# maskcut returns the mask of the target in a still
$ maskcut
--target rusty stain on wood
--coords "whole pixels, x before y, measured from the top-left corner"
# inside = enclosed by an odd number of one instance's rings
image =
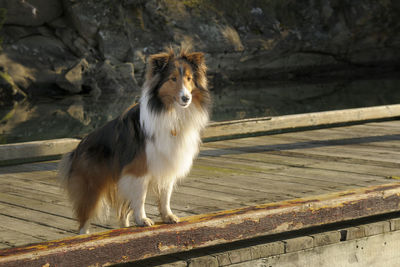
[[[400,210],[400,183],[395,183],[350,190],[316,197],[312,197],[265,204],[214,213],[183,218],[182,222],[174,225],[159,224],[155,226],[142,228],[135,227],[118,229],[105,232],[79,236],[20,247],[0,250],[0,266],[40,266],[48,264],[50,266],[81,266],[92,265],[101,266],[138,260],[161,255],[240,240],[295,230],[395,211]]]

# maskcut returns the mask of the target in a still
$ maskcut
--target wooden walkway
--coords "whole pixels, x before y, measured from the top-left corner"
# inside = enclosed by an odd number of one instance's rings
[[[172,198],[172,210],[179,216],[189,216],[195,214],[201,214],[259,204],[334,192],[355,188],[396,182],[400,177],[400,121],[375,122],[358,125],[227,140],[205,143],[190,175],[177,188]],[[57,161],[0,167],[0,249],[76,235],[77,222],[72,217],[71,207],[63,192],[59,188],[55,177],[56,173]],[[160,222],[154,198],[150,196],[147,202],[147,213],[150,218]],[[102,231],[118,227],[116,223],[93,225],[92,231]]]

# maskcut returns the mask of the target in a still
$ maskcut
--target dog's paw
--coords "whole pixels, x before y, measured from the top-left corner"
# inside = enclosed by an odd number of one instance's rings
[[[121,228],[128,227],[130,227],[130,224],[129,219],[124,219],[120,221],[119,224]]]
[[[173,224],[174,224],[179,222],[179,218],[175,215],[171,213],[172,214],[167,214],[166,216],[162,216],[162,219],[164,223]]]
[[[136,221],[136,225],[139,226],[150,226],[154,225],[154,222],[150,219],[146,217],[145,218],[137,219]]]

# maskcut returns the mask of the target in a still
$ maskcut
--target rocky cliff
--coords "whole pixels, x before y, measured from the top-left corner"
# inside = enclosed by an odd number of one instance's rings
[[[181,1],[157,0],[0,0],[0,143],[77,136],[82,136],[116,116],[137,97],[147,56],[160,51],[167,45],[192,44],[194,48],[205,52],[214,99],[214,120],[276,115],[383,104],[399,103],[398,78],[392,74],[388,80],[375,79],[373,75],[395,70],[400,61],[400,0],[244,0],[240,1],[222,0],[187,0]],[[363,76],[368,80],[353,83],[352,78]],[[310,84],[301,84],[305,77],[312,79]]]
[[[195,49],[206,52],[210,76],[213,82],[254,79],[293,79],[306,76],[354,75],[358,73],[382,71],[397,67],[400,61],[400,0],[250,0],[236,1],[188,0],[182,1],[160,0],[84,0],[0,0],[0,16],[2,47],[0,58],[0,105],[10,104],[26,97],[43,94],[50,95],[66,92],[70,94],[89,93],[97,96],[103,92],[121,94],[136,90],[142,81],[144,65],[147,55],[161,51],[164,46],[171,44],[191,43]]]

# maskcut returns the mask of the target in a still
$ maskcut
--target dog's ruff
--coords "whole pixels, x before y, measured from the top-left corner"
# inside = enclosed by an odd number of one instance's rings
[[[209,94],[207,87],[206,70],[203,54],[198,52],[190,53],[182,50],[179,55],[170,50],[168,52],[150,56],[146,76],[146,81],[143,87],[139,105],[132,106],[120,116],[84,138],[75,150],[65,155],[59,165],[59,176],[71,199],[76,216],[79,222],[79,233],[87,233],[91,220],[107,215],[108,207],[113,207],[116,211],[122,227],[130,226],[129,218],[133,212],[135,223],[141,226],[154,225],[151,219],[147,218],[144,205],[148,189],[151,188],[158,196],[160,214],[163,221],[167,223],[176,223],[179,219],[171,212],[170,199],[176,181],[187,175],[199,150],[201,132],[208,122]]]

